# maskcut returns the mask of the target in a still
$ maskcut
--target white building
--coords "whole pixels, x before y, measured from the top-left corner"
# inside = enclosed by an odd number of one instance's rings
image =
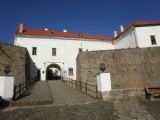
[[[20,46],[25,47],[27,48],[32,59],[39,70],[38,72],[38,76],[39,76],[41,80],[52,79],[53,75],[55,79],[59,79],[60,76],[67,77],[74,79],[76,79],[76,58],[79,51],[108,50],[112,49],[133,48],[140,47],[138,48],[160,46],[160,22],[148,22],[134,21],[134,22],[130,24],[126,27],[120,26],[120,32],[114,32],[114,37],[109,37],[93,35],[76,33],[67,32],[67,29],[62,32],[50,30],[47,29],[43,30],[28,29],[24,28],[23,24],[21,24],[16,32],[14,44]]]
[[[63,76],[71,78],[75,80],[76,78],[76,58],[78,54],[79,51],[86,51],[99,50],[114,49],[114,47],[112,43],[112,38],[108,37],[100,36],[86,34],[82,34],[67,32],[65,29],[63,32],[53,31],[47,29],[43,30],[39,30],[29,29],[24,28],[23,24],[20,24],[20,25],[17,31],[16,30],[14,45],[25,47],[27,48],[30,55],[35,64],[39,70],[38,75],[39,76],[41,80],[52,79],[53,75],[55,79],[59,79],[58,71],[56,69],[56,71],[50,68],[57,68],[61,73],[60,75]]]
[[[139,47],[137,48],[151,47],[160,46],[160,22],[148,22],[134,21],[125,28],[123,28],[122,24],[120,27],[120,31],[118,34],[115,30],[114,39],[114,45],[115,49],[128,48],[134,48]]]

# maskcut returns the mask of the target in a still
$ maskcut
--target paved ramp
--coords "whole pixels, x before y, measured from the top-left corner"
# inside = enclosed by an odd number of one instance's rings
[[[54,80],[50,81],[39,81],[29,90],[24,94],[24,96],[18,100],[13,102],[12,105],[35,105],[52,104],[70,104],[79,103],[92,102],[96,102],[97,100],[75,89],[69,87],[59,80]]]
[[[30,89],[26,91],[22,97],[17,100],[12,102],[12,105],[37,105],[48,104],[52,104],[53,102],[53,100],[50,92],[48,86],[47,82],[43,81],[39,81],[35,83],[35,85],[30,88],[28,88]]]
[[[65,104],[74,103],[72,104],[77,103],[92,102],[96,102],[96,99],[93,98],[77,90],[70,87],[69,87],[59,80],[57,81],[48,81],[48,85],[52,95],[53,99],[53,104]]]

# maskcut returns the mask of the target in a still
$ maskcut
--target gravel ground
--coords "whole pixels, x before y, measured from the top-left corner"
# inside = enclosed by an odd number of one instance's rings
[[[7,108],[1,111],[0,114],[0,120],[159,120],[160,118],[160,101],[148,101],[144,99],[136,98],[130,98],[128,99],[124,99],[114,100],[103,102],[91,103],[63,105],[54,105],[31,107],[21,107]]]

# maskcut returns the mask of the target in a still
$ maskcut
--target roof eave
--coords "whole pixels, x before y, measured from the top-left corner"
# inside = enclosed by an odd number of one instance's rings
[[[108,39],[93,39],[87,38],[73,37],[67,37],[55,36],[51,36],[45,35],[47,36],[43,35],[33,35],[19,34],[15,34],[15,37],[32,37],[37,38],[35,37],[48,38],[57,38],[61,39],[59,38],[66,39],[78,39],[89,40],[93,40],[104,41],[111,42],[114,40],[112,38],[107,40]]]

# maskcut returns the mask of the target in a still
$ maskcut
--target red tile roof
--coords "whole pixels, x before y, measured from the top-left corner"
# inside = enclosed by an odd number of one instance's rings
[[[122,34],[126,33],[132,26],[147,26],[156,25],[160,25],[160,22],[158,21],[134,21],[131,23],[126,27],[125,27],[123,32],[118,32],[118,33],[117,37],[114,38],[115,40],[119,38]]]
[[[64,32],[57,31],[51,30],[46,30],[30,29],[26,29],[25,27],[22,33],[19,32],[19,28],[18,28],[15,34],[16,35],[25,35],[38,36],[42,36],[57,37],[63,37],[72,38],[76,38],[91,39],[104,40],[108,41],[112,41],[112,37],[102,36],[88,34],[80,33]]]
[[[30,29],[24,28],[23,32],[21,34],[19,31],[19,27],[17,30],[15,34],[18,35],[25,35],[38,36],[42,36],[57,37],[61,37],[76,38],[91,39],[103,40],[110,41],[118,39],[121,35],[125,33],[133,26],[147,26],[156,25],[160,25],[160,22],[158,21],[134,21],[125,27],[123,32],[118,32],[118,33],[117,37],[113,38],[113,37],[102,36],[96,35],[87,34],[83,33],[79,33],[65,32],[50,30],[46,30]]]

